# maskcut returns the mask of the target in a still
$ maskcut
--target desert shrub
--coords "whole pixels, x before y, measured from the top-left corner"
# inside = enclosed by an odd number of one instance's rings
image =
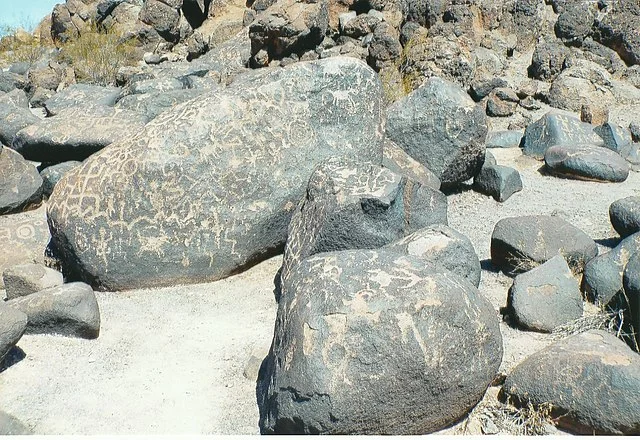
[[[17,62],[26,62],[32,65],[38,61],[45,51],[52,48],[45,43],[41,42],[40,38],[19,28],[10,28],[5,27],[2,32],[5,36],[0,39],[0,67],[4,67]]]
[[[66,43],[60,44],[59,59],[69,64],[75,69],[77,81],[101,85],[108,85],[114,83],[118,69],[124,66],[135,64],[139,58],[134,42],[124,39],[113,30],[108,31],[99,29],[95,27],[87,27],[76,39],[69,39]]]

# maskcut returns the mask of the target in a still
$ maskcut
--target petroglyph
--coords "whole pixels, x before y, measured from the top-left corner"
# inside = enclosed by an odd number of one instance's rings
[[[246,75],[224,91],[209,92],[166,111],[152,121],[138,134],[109,146],[62,179],[52,195],[49,213],[54,238],[67,261],[81,261],[73,269],[77,275],[101,288],[118,289],[220,279],[283,245],[289,216],[304,190],[301,184],[317,164],[334,155],[381,163],[382,120],[380,104],[380,87],[376,74],[363,63],[350,59],[331,59]],[[333,91],[331,105],[327,106],[322,97]]]

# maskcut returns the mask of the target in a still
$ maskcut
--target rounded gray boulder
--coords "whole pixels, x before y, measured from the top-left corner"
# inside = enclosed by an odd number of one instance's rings
[[[609,215],[612,225],[621,237],[626,237],[640,231],[640,197],[634,196],[624,198],[614,201],[609,208]]]

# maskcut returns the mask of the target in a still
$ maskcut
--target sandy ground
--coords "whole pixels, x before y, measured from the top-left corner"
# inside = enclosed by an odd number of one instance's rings
[[[242,274],[215,283],[121,293],[97,293],[102,319],[101,336],[96,340],[90,341],[47,335],[26,335],[18,344],[26,356],[0,374],[0,407],[23,421],[38,434],[257,434],[258,413],[255,401],[255,378],[259,361],[270,346],[276,307],[272,292],[272,279],[282,259],[276,256]],[[499,309],[505,305],[511,279],[491,270],[489,262],[491,233],[496,222],[506,217],[530,214],[556,214],[580,228],[601,244],[613,244],[617,235],[609,223],[608,207],[615,199],[640,193],[640,173],[632,173],[626,183],[612,184],[567,180],[543,175],[538,172],[541,162],[522,156],[520,149],[491,150],[500,164],[516,167],[521,173],[525,189],[501,204],[486,196],[467,190],[449,196],[449,224],[472,239],[484,267],[480,289],[491,301],[499,318]],[[526,356],[552,342],[550,336],[517,330],[503,323],[501,327],[505,348],[501,372],[507,373]],[[447,429],[442,433],[459,433],[458,426]],[[487,398],[495,394],[496,389],[491,389]]]

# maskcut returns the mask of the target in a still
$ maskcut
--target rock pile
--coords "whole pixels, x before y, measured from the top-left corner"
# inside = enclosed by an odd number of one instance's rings
[[[425,434],[445,429],[465,417],[500,386],[503,404],[539,408],[551,403],[553,419],[560,428],[577,433],[640,434],[638,337],[623,341],[603,330],[604,324],[579,329],[513,365],[502,354],[512,343],[502,337],[534,331],[542,338],[579,327],[594,304],[622,319],[617,334],[640,330],[640,199],[634,195],[613,202],[608,212],[613,236],[588,236],[590,221],[570,222],[552,199],[536,216],[516,212],[515,203],[540,190],[531,181],[531,173],[561,188],[571,178],[598,191],[636,183],[640,162],[640,8],[633,2],[595,2],[524,0],[515,2],[453,1],[256,0],[242,5],[204,0],[68,0],[52,10],[50,35],[59,43],[76,38],[88,27],[117,28],[148,51],[137,66],[121,67],[114,85],[77,84],[73,68],[46,55],[31,65],[13,64],[0,73],[0,267],[5,300],[0,305],[0,360],[13,350],[25,333],[52,333],[94,340],[100,333],[99,292],[210,282],[234,275],[273,255],[283,253],[282,267],[274,277],[278,309],[271,348],[259,371],[256,392],[262,434]],[[452,198],[459,193],[473,194],[480,208],[501,214],[491,234],[479,242],[449,226]],[[239,28],[222,43],[211,40],[225,11],[242,11],[233,17]],[[492,275],[508,281],[497,304],[483,289]],[[0,413],[10,433],[28,431],[8,414]]]

